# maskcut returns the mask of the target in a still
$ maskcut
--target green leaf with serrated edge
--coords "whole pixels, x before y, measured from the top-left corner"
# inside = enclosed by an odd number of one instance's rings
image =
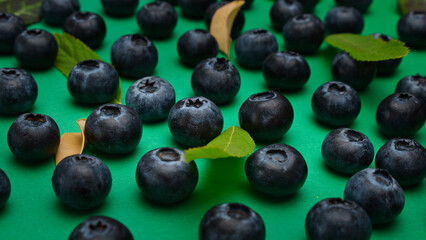
[[[54,64],[56,68],[60,71],[67,77],[74,66],[80,62],[86,60],[94,59],[97,60],[102,60],[99,55],[78,39],[69,34],[65,33],[62,35],[58,33],[53,33],[54,36],[57,42],[58,46],[58,53]],[[111,103],[121,104],[122,89],[121,86],[121,79],[119,82],[119,87],[115,96]]]
[[[363,61],[379,61],[391,59],[396,59],[405,56],[409,53],[409,48],[405,46],[405,43],[399,40],[393,39],[387,42],[379,39],[376,39],[372,36],[362,36],[357,34],[345,33],[337,34],[329,35],[325,40],[328,44],[341,49],[349,53],[351,57],[356,60]]]
[[[249,133],[242,129],[236,126],[232,126],[227,129],[221,134],[206,145],[201,147],[191,148],[185,151],[185,161],[189,162],[195,159],[205,158],[214,159],[218,158],[237,157],[242,157],[246,156],[252,152],[255,147],[254,140],[250,137]]]
[[[20,17],[24,20],[25,24],[29,25],[40,21],[41,19],[41,9],[40,11],[42,0],[0,0],[0,12],[7,12],[12,13]]]
[[[411,11],[426,11],[426,0],[398,0],[398,9],[400,14],[403,15]]]

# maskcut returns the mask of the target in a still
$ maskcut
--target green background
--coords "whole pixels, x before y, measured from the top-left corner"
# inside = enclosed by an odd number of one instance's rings
[[[0,166],[9,176],[12,186],[11,196],[4,209],[0,210],[0,239],[66,239],[77,224],[92,215],[106,215],[123,222],[131,231],[136,239],[197,239],[198,225],[204,213],[214,205],[225,202],[241,202],[251,207],[261,215],[265,223],[267,239],[305,239],[304,220],[310,208],[319,200],[330,197],[343,197],[343,190],[349,177],[340,175],[325,167],[320,152],[322,141],[332,129],[318,124],[314,119],[310,104],[312,94],[319,85],[331,80],[330,63],[336,51],[324,43],[317,54],[306,57],[311,69],[311,78],[301,91],[293,93],[283,93],[293,105],[295,116],[293,124],[289,131],[280,141],[298,149],[306,160],[308,167],[308,177],[303,187],[292,197],[280,200],[263,197],[252,190],[244,175],[244,159],[196,160],[199,170],[199,181],[194,193],[186,200],[179,204],[171,206],[156,205],[144,199],[138,189],[135,179],[136,165],[143,154],[155,148],[167,146],[183,148],[173,141],[166,121],[144,124],[142,140],[136,150],[129,155],[113,157],[99,154],[88,148],[83,152],[100,157],[110,168],[113,179],[112,189],[104,204],[93,210],[80,212],[64,207],[57,199],[52,188],[51,179],[55,166],[53,158],[43,163],[30,165],[18,161],[8,149],[6,137],[8,129],[16,116],[0,116]],[[38,98],[31,111],[50,115],[59,125],[61,133],[80,131],[75,120],[87,117],[95,107],[76,104],[67,90],[65,77],[54,67],[46,71],[31,71],[39,87]],[[412,50],[403,60],[397,72],[392,77],[376,78],[367,89],[359,93],[362,101],[361,113],[350,127],[367,135],[373,143],[376,152],[388,140],[379,134],[375,119],[375,112],[380,100],[393,93],[399,79],[407,75],[421,74],[426,75],[426,51]],[[167,80],[175,87],[177,100],[194,95],[189,84],[193,69],[181,65],[176,48],[178,38],[186,31],[197,28],[205,28],[204,22],[185,19],[179,14],[178,24],[171,38],[154,42],[159,52],[159,61],[154,74]],[[420,185],[404,190],[406,199],[405,207],[400,216],[389,225],[374,228],[372,239],[426,239],[426,184],[424,180]],[[239,69],[242,81],[239,93],[231,105],[219,106],[224,116],[224,129],[234,125],[238,126],[238,109],[251,94],[268,90],[260,70],[248,70],[241,67],[234,60],[236,55],[232,50],[230,59]],[[102,47],[95,51],[106,61],[110,62],[110,49],[114,41],[123,35],[141,32],[136,23],[135,15],[129,18],[113,18],[105,15],[99,1],[81,1],[81,10],[95,12],[102,15],[107,25],[107,35]],[[375,0],[365,15],[364,35],[380,32],[397,39],[396,25],[399,18],[395,1],[385,0]],[[260,27],[272,31],[278,39],[280,51],[284,49],[282,34],[272,30],[268,12],[274,1],[255,0],[251,9],[245,11],[246,21],[244,31]],[[321,0],[314,12],[323,20],[328,10],[334,6],[334,0]],[[0,56],[0,67],[14,67],[19,66],[13,56]],[[424,127],[413,137],[423,146],[426,142],[426,128]],[[42,22],[28,27],[46,29],[52,32],[63,32],[60,28],[49,27]],[[126,90],[135,81],[122,78],[123,100]],[[149,1],[143,0],[139,7]],[[265,145],[258,144],[257,148]]]

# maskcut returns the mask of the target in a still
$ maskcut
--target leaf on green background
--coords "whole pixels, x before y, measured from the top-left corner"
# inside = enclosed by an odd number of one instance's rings
[[[58,46],[58,53],[54,64],[56,68],[60,71],[67,77],[74,66],[80,62],[86,60],[94,59],[98,60],[102,60],[99,55],[78,39],[69,34],[65,33],[62,35],[58,33],[54,33],[54,36],[57,42]],[[121,104],[121,97],[122,93],[121,82],[120,80],[118,90],[114,98],[111,102]]]
[[[232,126],[227,129],[221,134],[206,145],[201,147],[191,148],[185,151],[185,159],[187,163],[195,159],[204,158],[214,159],[218,158],[237,157],[242,157],[246,156],[252,152],[255,147],[254,140],[250,137],[249,133],[242,129],[236,126]]]
[[[357,34],[345,33],[337,34],[329,35],[325,40],[328,44],[341,49],[349,53],[351,57],[357,60],[362,61],[377,61],[400,58],[407,55],[409,52],[409,48],[405,46],[405,43],[399,40],[393,39],[387,42],[377,39],[372,36],[362,36]]]
[[[400,14],[403,15],[411,11],[426,11],[426,0],[398,0],[398,9]]]
[[[33,23],[39,22],[41,19],[41,11],[40,11],[42,0],[0,0],[0,12],[7,12],[12,13],[22,18],[25,22],[25,24],[29,25]]]

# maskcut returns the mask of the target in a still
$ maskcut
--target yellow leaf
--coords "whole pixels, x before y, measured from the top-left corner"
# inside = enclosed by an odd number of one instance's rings
[[[80,132],[79,133],[75,132],[71,133],[64,133],[61,137],[60,144],[57,151],[55,159],[56,165],[57,165],[66,157],[77,154],[81,154],[83,151],[85,145],[85,141],[84,130],[86,119],[79,119],[78,118],[77,123],[80,128]]]

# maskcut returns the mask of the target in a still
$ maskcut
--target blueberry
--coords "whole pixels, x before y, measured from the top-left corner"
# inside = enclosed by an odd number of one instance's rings
[[[308,240],[325,240],[334,239],[357,240],[366,240],[370,239],[372,232],[372,225],[369,217],[365,210],[353,201],[343,200],[340,198],[328,198],[320,201],[313,206],[308,213],[305,222],[305,231]]]
[[[179,202],[189,197],[196,187],[198,180],[198,168],[193,160],[189,163],[185,162],[184,151],[174,148],[163,147],[152,150],[143,155],[137,166],[136,175],[136,179],[138,186],[144,197],[154,202],[164,204],[171,204]]]
[[[139,3],[139,0],[101,0],[101,3],[104,10],[108,15],[119,17],[125,17],[133,15]]]
[[[140,79],[134,83],[128,88],[125,99],[126,105],[132,108],[137,112],[139,116],[142,121],[155,121],[162,120],[167,118],[171,108],[175,103],[175,91],[173,87],[169,82],[162,78],[153,76],[151,76]]]
[[[10,68],[0,68],[0,113],[7,114],[16,114],[23,113],[29,111],[35,102],[38,94],[38,89],[37,84],[31,74],[26,71],[22,69]]]
[[[294,0],[277,0],[272,6],[269,13],[270,18],[273,25],[274,29],[281,32],[285,23],[293,17],[300,15],[304,13],[304,8],[300,1]]]
[[[104,21],[102,17],[96,13],[88,12],[73,12],[65,21],[63,27],[63,31],[79,39],[89,47],[94,49],[100,47],[106,35],[106,26]]]
[[[69,92],[76,101],[84,103],[97,104],[105,103],[111,101],[116,94],[119,84],[119,76],[117,71],[110,65],[100,60],[86,60],[79,63],[73,67],[68,77],[67,87]]]
[[[236,41],[235,46],[235,51],[238,62],[243,66],[247,68],[261,68],[265,59],[269,54],[278,50],[278,44],[276,39],[274,35],[270,32],[264,29],[257,28],[243,33]]]
[[[46,22],[47,23],[54,26],[62,26],[64,23],[67,17],[71,15],[72,13],[80,11],[80,7],[79,0],[43,0],[41,7],[41,13]]]
[[[320,47],[324,39],[325,33],[324,26],[319,18],[311,14],[302,14],[294,17],[287,21],[282,30],[286,49],[290,51],[298,52],[304,54],[312,54],[316,52]]]
[[[403,41],[409,46],[413,48],[423,49],[426,48],[426,12],[410,12],[400,17],[398,22],[397,29],[398,34],[399,38]]]
[[[344,83],[336,81],[332,81],[324,84],[317,88],[313,95],[311,103],[312,108],[315,118],[320,122],[326,125],[338,127],[348,125],[354,121],[360,113],[361,105],[361,101],[356,91],[348,85]]]
[[[197,65],[192,74],[191,81],[191,85],[195,95],[207,97],[216,104],[223,104],[231,102],[237,94],[240,88],[240,84],[241,82],[239,73],[232,63],[224,58],[210,58],[203,61]]]
[[[377,109],[376,116],[376,122],[381,132],[388,137],[409,137],[414,135],[417,131],[421,129],[425,122],[426,116],[426,112],[425,103],[420,99],[409,93],[396,93],[387,97],[381,101]]]
[[[178,4],[178,0],[155,0],[158,1],[164,1],[169,3],[173,6],[179,5]]]
[[[42,114],[24,113],[15,120],[10,127],[7,134],[7,140],[9,148],[16,157],[27,162],[35,162],[48,159],[54,155],[59,145],[60,139],[60,134],[58,126],[54,120],[50,117]]]
[[[168,118],[168,124],[170,132],[176,141],[181,144],[186,146],[193,147],[205,145],[216,137],[222,132],[223,126],[223,117],[219,108],[210,100],[204,97],[189,97],[179,101],[171,108]]]
[[[413,139],[401,138],[394,138],[385,143],[378,151],[376,155],[375,164],[376,168],[380,168],[387,169],[392,176],[397,180],[402,187],[414,185],[420,183],[426,176],[426,152],[425,148]]]
[[[239,121],[241,128],[249,132],[250,135],[254,140],[265,141],[279,140],[289,129],[293,123],[294,115],[292,106],[285,96],[273,91],[263,92],[251,95],[242,105],[239,110]]]
[[[294,148],[288,145],[279,143],[266,146],[257,150],[248,157],[245,164],[245,173],[248,180],[252,187],[262,193],[274,197],[283,197],[291,195],[297,192],[303,185],[307,177],[308,171],[305,160],[301,154]]]
[[[214,37],[208,32],[204,30],[199,29],[195,29],[186,32],[179,38],[177,46],[178,53],[180,58],[183,63],[189,66],[194,67],[200,62],[205,59],[215,57],[218,53],[218,44]]]
[[[10,196],[11,190],[11,186],[10,181],[6,173],[1,169],[0,170],[0,209],[2,209],[4,207]]]
[[[206,11],[210,5],[215,3],[218,0],[178,0],[178,4],[180,8],[182,14],[186,17],[194,19],[202,19],[204,16]]]
[[[244,13],[241,9],[237,14],[234,20],[231,31],[231,37],[234,39],[238,38],[244,26],[245,22],[245,17]],[[230,2],[231,1],[223,1],[221,2],[217,2],[213,4],[210,5],[205,14],[205,22],[207,29],[210,29],[210,27],[213,16],[217,10]]]
[[[54,63],[58,50],[58,46],[56,41],[53,35],[45,30],[37,29],[33,29],[24,31],[15,39],[14,46],[14,55],[21,66],[26,68],[37,69],[43,69],[50,68]]]
[[[150,38],[166,38],[172,35],[172,33],[177,24],[178,16],[176,11],[171,4],[164,1],[154,1],[156,2],[149,3],[143,6],[139,11],[137,15],[137,22],[144,35]]]
[[[306,12],[313,12],[315,7],[316,7],[317,3],[318,5],[319,0],[296,0],[302,4]]]
[[[156,48],[153,42],[151,42],[147,37],[137,34],[132,35],[126,35],[121,37],[115,41],[111,49],[111,61],[114,66],[117,70],[121,76],[131,78],[139,78],[151,75],[153,73],[156,66],[158,62],[158,53]]]
[[[239,203],[223,203],[210,208],[204,215],[199,226],[199,240],[226,240],[230,239],[235,240],[264,240],[266,235],[264,223],[260,215],[246,205]]]
[[[69,207],[80,210],[85,210],[94,208],[102,204],[108,195],[110,191],[112,183],[112,179],[110,171],[106,164],[96,157],[82,154],[77,154],[64,158],[55,168],[52,178],[52,185],[55,193],[60,202]]]
[[[124,154],[133,151],[139,143],[142,135],[142,123],[136,111],[129,107],[119,104],[104,104],[95,109],[89,116],[86,121],[84,132],[87,142],[93,146],[97,150],[104,153],[115,154]]]
[[[376,66],[375,62],[358,61],[352,58],[348,53],[344,52],[340,52],[333,58],[331,66],[331,71],[334,81],[340,81],[345,83],[349,85],[355,89],[359,91],[365,89],[372,81],[376,74]]]
[[[391,176],[387,170],[383,169],[378,169],[366,168],[353,175],[346,184],[344,192],[344,196],[345,200],[350,200],[355,202],[365,210],[369,216],[372,223],[375,224],[381,224],[391,222],[402,212],[405,202],[404,192],[396,180]]]
[[[337,6],[347,6],[356,8],[358,10],[363,13],[367,11],[373,0],[335,0]]]
[[[402,60],[402,58],[397,58],[395,59],[390,59],[376,62],[377,66],[377,75],[382,76],[387,76],[393,74],[396,70],[397,68],[400,64]],[[387,42],[391,40],[392,39],[388,36],[383,34],[377,33],[371,35],[376,39],[379,39],[385,42]]]
[[[325,18],[324,23],[325,29],[328,34],[343,33],[352,33],[359,34],[362,32],[364,25],[364,20],[362,15],[356,8],[350,7],[341,6],[339,7],[335,7],[330,10],[327,14]]]
[[[321,153],[324,160],[327,165],[336,171],[345,174],[353,174],[367,167],[372,163],[374,156],[374,148],[367,136],[360,132],[347,128],[340,128],[332,131],[326,136],[322,144]]]
[[[13,48],[14,42],[17,36],[26,29],[26,26],[24,21],[19,17],[10,13],[4,12],[0,12],[0,53],[2,54],[6,54],[13,53]]]
[[[269,87],[273,89],[286,91],[287,90],[293,91],[302,88],[306,83],[309,79],[311,71],[309,66],[307,62],[303,56],[298,53],[294,52],[286,52],[282,51],[277,53],[271,53],[264,61],[262,70],[264,79]]]
[[[117,240],[132,240],[134,239],[131,233],[127,227],[120,222],[112,218],[104,216],[92,216],[87,219],[75,227],[68,239],[69,240],[96,240],[100,239]]]
[[[417,74],[413,76],[407,76],[401,79],[397,84],[395,92],[398,93],[407,92],[415,96],[420,99],[426,104],[426,76],[422,76],[419,74]]]

